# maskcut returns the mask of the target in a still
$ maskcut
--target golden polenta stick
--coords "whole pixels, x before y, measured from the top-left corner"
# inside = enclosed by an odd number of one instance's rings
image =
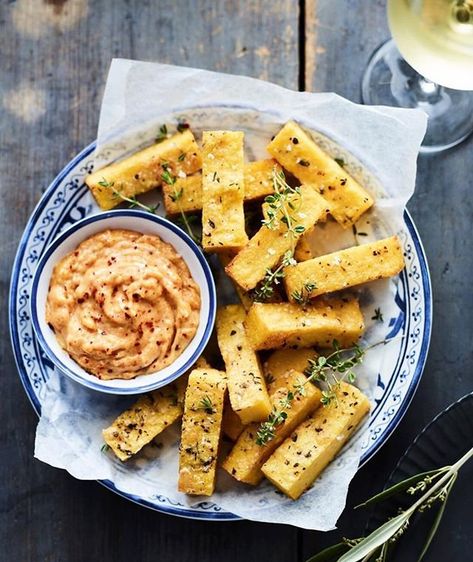
[[[245,426],[241,421],[240,417],[234,412],[231,406],[229,399],[225,400],[223,416],[222,425],[222,429],[223,433],[233,441],[236,441],[243,430]]]
[[[247,311],[252,307],[253,301],[247,292],[242,289],[237,283],[232,281],[233,285],[240,301],[245,310]],[[221,265],[225,268],[231,261],[235,256],[235,252],[229,252],[225,252],[219,253],[219,258]]]
[[[232,409],[240,418],[243,424],[266,419],[272,409],[259,359],[249,342],[244,325],[246,318],[246,312],[242,305],[229,305],[218,309],[216,327],[219,348],[225,363],[228,382],[228,391]]]
[[[305,261],[284,269],[284,283],[289,300],[294,301],[300,294],[304,297],[313,298],[323,294],[343,289],[374,280],[390,277],[399,273],[404,267],[404,257],[399,238],[393,235],[392,237],[371,243],[360,245]]]
[[[110,209],[122,202],[121,198],[115,194],[118,192],[127,197],[133,197],[151,190],[163,184],[162,176],[165,171],[163,164],[167,167],[170,174],[179,177],[179,174],[191,174],[201,169],[201,152],[191,131],[187,130],[182,133],[178,133],[167,139],[142,150],[120,161],[109,165],[87,176],[85,180],[101,209],[106,210]]]
[[[202,210],[202,175],[199,173],[194,175],[181,178],[177,177],[174,186],[164,183],[162,187],[164,196],[164,203],[167,214],[172,215],[178,214],[182,212],[189,213],[194,213]],[[244,202],[246,203],[261,199],[274,192],[273,179],[273,170],[280,171],[281,169],[280,165],[273,159],[267,159],[244,164]]]
[[[128,409],[118,416],[111,426],[103,430],[103,436],[106,443],[120,460],[124,461],[138,452],[144,446],[156,438],[168,427],[181,418],[183,411],[184,397],[189,373],[188,372],[172,383],[142,396]],[[196,362],[195,367],[209,367],[207,362],[202,355]]]
[[[255,350],[274,349],[293,346],[299,348],[314,346],[328,348],[332,346],[334,338],[338,341],[342,347],[349,347],[356,343],[364,331],[364,322],[357,298],[346,298],[327,301],[316,301],[312,304],[303,307],[297,304],[287,303],[254,303],[248,313],[245,325],[251,345]]]
[[[105,442],[120,460],[125,461],[138,452],[165,429],[181,418],[183,411],[183,399],[187,377],[183,376],[176,382],[142,396],[135,402],[133,406],[121,413],[112,424],[102,432]]]
[[[309,366],[309,360],[317,358],[318,355],[313,348],[302,348],[300,349],[282,349],[274,351],[263,364],[263,370],[267,384],[271,384],[279,378],[287,374],[291,369],[303,373]]]
[[[246,244],[248,240],[245,229],[245,222],[243,206],[244,194],[244,176],[243,145],[244,133],[239,131],[204,131],[203,135],[202,162],[202,245],[205,250],[216,252],[234,249],[238,250]]]
[[[294,257],[297,262],[301,262],[309,260],[313,257],[312,250],[308,238],[312,232],[308,231],[302,235],[299,239],[295,250]]]
[[[281,165],[289,171],[303,183],[313,185],[317,190],[331,205],[331,215],[345,228],[355,223],[361,215],[373,205],[374,201],[367,191],[360,185],[333,159],[329,156],[295,123],[290,120],[281,130],[268,145],[267,150]]]
[[[297,499],[311,485],[344,445],[370,409],[370,403],[366,396],[354,386],[342,382],[336,393],[337,398],[327,406],[319,408],[309,419],[296,428],[293,432],[269,458],[262,468],[263,474],[280,490],[292,499]]]
[[[182,212],[187,213],[194,213],[202,210],[202,175],[198,173],[181,178],[177,176],[174,184],[164,183],[162,187],[164,203],[167,215],[176,215]]]
[[[320,405],[321,391],[313,385],[308,383],[304,388],[304,394],[294,393],[294,387],[307,381],[305,376],[292,370],[271,385],[271,399],[275,410],[279,411],[283,409],[288,415],[282,424],[275,426],[275,437],[262,445],[258,444],[256,440],[260,424],[253,423],[245,427],[234,446],[222,465],[225,470],[236,479],[242,482],[255,485],[259,483],[263,477],[261,467],[265,461],[284,439],[312,412]],[[282,408],[281,403],[287,396],[289,391],[295,394],[289,409]]]
[[[288,226],[280,220],[275,228],[269,228],[264,224],[248,243],[236,256],[225,269],[228,275],[246,291],[253,290],[264,277],[268,269],[272,269],[286,252],[291,250],[301,233],[293,232],[288,236]],[[297,221],[297,226],[306,229],[310,227],[327,214],[328,208],[327,202],[309,186],[301,186],[300,193],[291,195],[288,200],[297,208],[291,212]]]
[[[190,373],[186,393],[179,454],[179,473],[178,490],[187,494],[211,496],[215,488],[216,466],[220,439],[224,399],[226,388],[226,377],[225,373],[212,369],[195,369]]]

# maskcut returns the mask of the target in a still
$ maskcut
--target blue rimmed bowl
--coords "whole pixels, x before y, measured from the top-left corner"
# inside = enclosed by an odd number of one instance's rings
[[[191,367],[202,353],[210,337],[215,320],[216,306],[216,288],[210,268],[201,250],[189,236],[171,222],[163,218],[144,211],[132,210],[117,210],[90,216],[77,222],[63,232],[50,244],[41,257],[33,275],[31,294],[31,319],[35,333],[43,349],[58,370],[84,386],[99,391],[112,394],[138,394],[156,389],[174,380]],[[186,263],[192,276],[200,289],[201,297],[200,319],[196,334],[180,356],[171,364],[159,371],[139,376],[129,380],[118,379],[102,380],[89,373],[76,363],[60,345],[53,331],[46,321],[46,304],[49,285],[54,266],[82,242],[91,236],[108,229],[125,229],[158,236],[173,247]]]

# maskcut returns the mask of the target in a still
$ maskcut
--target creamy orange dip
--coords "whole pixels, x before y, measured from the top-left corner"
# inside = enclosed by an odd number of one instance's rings
[[[156,236],[125,230],[107,230],[91,237],[82,243],[56,265],[51,278],[46,308],[46,319],[61,345],[78,364],[101,379],[129,379],[159,370],[170,364],[182,353],[194,336],[198,327],[200,307],[200,291],[183,260],[173,247]]]

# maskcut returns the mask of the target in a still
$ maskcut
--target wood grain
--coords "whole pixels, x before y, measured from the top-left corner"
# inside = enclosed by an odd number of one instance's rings
[[[61,168],[78,151],[95,137],[100,102],[110,59],[118,56],[193,66],[260,77],[288,87],[319,91],[333,91],[359,102],[361,74],[373,49],[389,36],[385,18],[385,1],[327,0],[125,0],[18,0],[0,3],[0,200],[0,307],[5,312],[11,267],[21,232],[43,190]],[[340,536],[340,532],[324,534],[296,530],[292,528],[246,522],[214,524],[177,519],[146,510],[116,496],[95,483],[79,481],[33,459],[36,418],[20,384],[10,347],[6,313],[0,317],[0,356],[2,367],[2,406],[0,410],[0,530],[1,558],[10,562],[151,561],[303,562],[309,555]],[[473,266],[470,237],[473,198],[470,185],[472,140],[449,153],[419,160],[418,190],[410,206],[425,244],[433,279],[435,319],[431,352],[425,374],[413,404],[396,433],[379,455],[356,475],[340,525],[344,535],[358,536],[366,520],[360,511],[354,517],[351,507],[381,487],[401,453],[423,425],[451,401],[471,390],[473,315],[470,282]],[[473,548],[473,531],[466,498],[472,495],[461,477],[452,504],[447,510],[437,542],[429,557],[432,562],[465,560]]]
[[[473,365],[469,336],[473,331],[473,300],[470,293],[470,278],[473,271],[473,255],[468,230],[473,214],[473,195],[467,177],[472,168],[468,158],[473,148],[473,137],[460,146],[438,156],[419,156],[417,188],[409,207],[424,244],[431,272],[434,298],[434,324],[429,357],[423,378],[410,408],[395,433],[377,456],[357,474],[351,485],[346,510],[340,521],[340,531],[325,534],[302,532],[301,545],[302,561],[324,547],[339,541],[342,536],[357,537],[362,534],[367,517],[361,510],[354,512],[351,508],[382,488],[400,456],[417,434],[439,411],[471,390],[471,383],[466,382]],[[385,1],[356,2],[349,0],[308,0],[306,16],[305,73],[307,91],[333,91],[356,102],[360,102],[360,84],[363,71],[374,49],[389,37]],[[467,521],[467,504],[460,501],[462,497],[472,497],[468,487],[471,470],[457,481],[449,518],[445,517],[432,550],[427,557],[428,561],[462,560],[462,554],[473,549],[473,523]],[[420,539],[412,536],[412,553],[421,550]]]
[[[0,225],[2,245],[1,260],[1,307],[7,311],[7,293],[12,262],[22,230],[41,193],[68,160],[95,137],[100,103],[107,71],[112,57],[126,57],[199,67],[260,77],[298,89],[298,7],[293,1],[251,0],[241,4],[232,1],[112,0],[97,2],[82,0],[57,1],[18,0],[0,3],[0,48],[1,52],[0,99],[0,167],[1,187]],[[297,549],[297,530],[287,527],[281,528],[275,536],[273,526],[247,523],[216,524],[188,521],[158,514],[129,503],[92,482],[78,482],[64,472],[53,469],[33,459],[36,418],[20,384],[10,348],[6,314],[1,317],[0,353],[2,361],[3,391],[8,398],[1,407],[0,443],[2,447],[0,513],[1,559],[15,562],[109,560],[171,561],[216,560],[261,562],[262,545],[272,546],[274,562],[291,560]]]

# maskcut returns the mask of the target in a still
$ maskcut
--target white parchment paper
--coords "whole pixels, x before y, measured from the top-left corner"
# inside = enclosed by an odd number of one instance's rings
[[[118,59],[112,62],[101,109],[96,157],[96,168],[152,142],[162,123],[167,123],[171,131],[180,117],[188,120],[197,136],[205,129],[240,129],[245,131],[245,148],[248,160],[266,157],[265,145],[287,120],[293,119],[308,129],[332,156],[343,158],[348,171],[366,186],[376,199],[375,209],[364,216],[357,226],[365,242],[401,231],[404,208],[414,189],[417,153],[426,128],[426,116],[421,111],[359,106],[333,94],[299,93],[251,78],[214,73],[202,70]],[[101,432],[134,399],[104,395],[84,388],[58,373],[49,382],[36,435],[35,456],[50,465],[64,469],[77,478],[110,480],[119,491],[152,501],[162,498],[185,505],[195,505],[204,498],[189,498],[177,491],[179,426],[170,428],[163,434],[158,446],[148,446],[135,458],[124,464],[100,449],[103,443]],[[276,493],[268,482],[254,489],[238,483],[219,470],[217,491],[211,500],[223,509],[252,520],[285,523],[311,529],[332,530],[344,507],[349,484],[359,465],[362,438],[358,435],[327,468],[311,490],[294,502]],[[375,282],[359,290],[367,327],[364,340],[367,344],[383,340],[388,333],[387,327],[371,320],[374,307],[381,307],[386,318],[396,314],[394,300],[396,280]],[[318,228],[313,237],[314,252],[323,253],[355,244],[353,231],[344,231],[334,223]],[[381,347],[371,350],[359,371],[358,384],[371,397],[377,375],[393,356]],[[228,286],[219,274],[217,281],[222,299],[230,299]]]

